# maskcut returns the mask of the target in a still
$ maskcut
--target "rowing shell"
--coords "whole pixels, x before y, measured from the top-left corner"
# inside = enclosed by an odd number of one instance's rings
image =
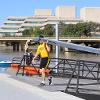
[[[35,38],[32,40],[30,41],[37,42],[41,42],[39,41],[47,42],[49,44],[62,47],[66,48],[73,49],[81,51],[90,52],[91,53],[100,54],[100,49],[92,48],[94,47],[84,46],[77,44],[66,42],[65,42],[54,40],[43,38]]]

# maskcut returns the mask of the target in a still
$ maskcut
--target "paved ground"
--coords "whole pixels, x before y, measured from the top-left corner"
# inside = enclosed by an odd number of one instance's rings
[[[22,82],[18,80],[13,79],[10,75],[2,73],[0,73],[0,100],[62,100],[60,99],[67,100],[65,99],[70,100],[83,100],[79,98],[72,95],[66,94],[62,92],[58,91],[60,92],[55,91],[57,92],[53,92],[47,91],[45,90],[40,88],[33,85],[28,84],[24,82]]]
[[[18,86],[18,82],[14,82],[16,81],[9,79],[11,78],[8,79],[6,75],[5,77],[2,73],[2,75],[0,74],[0,100],[33,100],[34,99],[35,100],[48,100],[46,99],[45,98],[41,96],[41,99],[40,98],[40,96],[36,95],[38,94],[34,94],[30,91],[26,91],[27,86],[28,87],[27,85],[26,88],[22,88],[14,85],[8,82],[11,81],[12,83],[14,83],[12,82],[17,83]],[[2,79],[1,77],[2,76]]]
[[[41,77],[37,76],[39,75],[30,76],[32,77],[28,76],[20,76],[22,75],[15,76],[15,72],[10,70],[8,70],[7,72],[10,76],[11,74],[10,78],[16,80],[18,80],[20,82],[28,83],[29,85],[37,87],[38,89],[42,89],[44,92],[44,89],[47,93],[47,91],[51,93],[53,92],[53,93],[61,91],[64,91],[66,88],[66,86],[68,82],[69,78],[53,77],[53,83],[52,85],[48,85],[48,78],[46,78],[46,86],[44,86],[40,87],[39,85],[41,81]],[[87,100],[100,100],[100,84],[95,84],[98,82],[94,80],[90,80],[82,79],[80,80],[79,93],[77,94],[75,93],[76,87],[76,79],[74,79],[72,80],[72,84],[71,86],[75,88],[73,89],[69,89],[69,92],[68,93],[79,97],[83,98]],[[40,99],[38,99],[37,94],[34,96],[36,96],[36,100],[39,100],[40,100]],[[1,83],[5,86],[2,86],[6,88],[6,85],[8,84],[5,84]],[[22,94],[21,95],[23,96],[23,88],[21,91]],[[41,99],[42,100],[42,99],[45,100],[43,97],[41,97]],[[24,94],[25,95],[28,93],[26,92]],[[7,100],[5,99],[0,99],[1,100]],[[10,89],[8,86],[8,90]],[[56,96],[58,95],[60,94],[56,94]],[[84,84],[86,85],[81,85]],[[59,92],[62,93],[64,92]],[[31,98],[31,93],[30,96]],[[27,99],[22,99],[25,100]],[[71,99],[66,99],[69,100]],[[69,94],[65,94],[67,95]],[[51,100],[53,100],[52,98]],[[56,100],[55,98],[54,100]],[[72,98],[71,100],[73,100]],[[92,85],[89,85],[90,84]],[[13,92],[13,89],[12,90]]]

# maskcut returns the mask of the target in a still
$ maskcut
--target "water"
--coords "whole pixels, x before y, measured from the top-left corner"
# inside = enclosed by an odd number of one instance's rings
[[[76,51],[75,53],[75,51],[69,52],[65,52],[63,51],[59,53],[59,57],[62,58],[73,59],[80,60],[95,61],[100,62],[100,55],[93,54],[80,52]],[[19,51],[21,52],[13,52],[12,48],[10,47],[0,47],[0,62],[3,61],[13,61],[11,60],[15,57],[22,57],[24,53],[24,52]],[[0,73],[5,73],[7,68],[0,67]],[[55,53],[51,53],[50,56],[51,57],[55,57],[56,54]]]
[[[23,52],[13,52],[12,48],[10,47],[0,47],[0,73],[5,73],[7,69],[10,65],[11,64],[7,62],[11,62],[13,57],[21,57],[23,54]],[[2,64],[2,62],[3,62],[3,63]]]
[[[100,55],[88,53],[82,52],[75,51],[77,52],[67,52],[65,53],[65,57],[71,59],[81,60],[94,61],[100,62]]]
[[[83,60],[97,61],[100,61],[100,55],[93,54],[80,52],[76,51],[75,53],[75,51],[69,52],[62,52],[64,51],[60,52],[60,53],[59,57],[64,58],[70,59]],[[20,57],[25,53],[21,51],[19,52],[13,52],[13,51],[11,47],[0,47],[0,61],[11,61],[13,57]],[[50,55],[51,57],[55,57],[55,53],[51,53]]]
[[[20,57],[25,53],[23,52],[13,52],[12,48],[10,47],[0,47],[0,61],[11,61],[13,57]]]

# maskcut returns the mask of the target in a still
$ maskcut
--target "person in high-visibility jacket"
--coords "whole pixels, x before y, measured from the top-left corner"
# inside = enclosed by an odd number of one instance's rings
[[[49,62],[49,58],[50,46],[46,43],[45,43],[42,41],[41,41],[39,46],[38,47],[37,51],[32,61],[32,64],[34,64],[34,60],[39,56],[40,56],[40,72],[42,76],[42,83],[41,81],[40,85],[45,85],[45,71],[48,66]]]

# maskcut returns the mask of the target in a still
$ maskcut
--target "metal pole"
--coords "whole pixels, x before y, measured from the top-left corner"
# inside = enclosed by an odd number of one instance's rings
[[[56,45],[56,55],[55,55],[57,59],[56,60],[56,66],[58,64],[59,52],[59,46]],[[59,37],[58,28],[58,23],[56,23],[55,29],[57,29],[55,31],[56,35],[55,33],[56,37],[56,41],[59,41]],[[57,69],[55,70],[57,74],[58,72],[58,66],[56,67]]]
[[[59,37],[58,30],[58,23],[56,23],[56,41],[59,41]],[[59,58],[59,48],[60,47],[56,46],[56,58]]]

